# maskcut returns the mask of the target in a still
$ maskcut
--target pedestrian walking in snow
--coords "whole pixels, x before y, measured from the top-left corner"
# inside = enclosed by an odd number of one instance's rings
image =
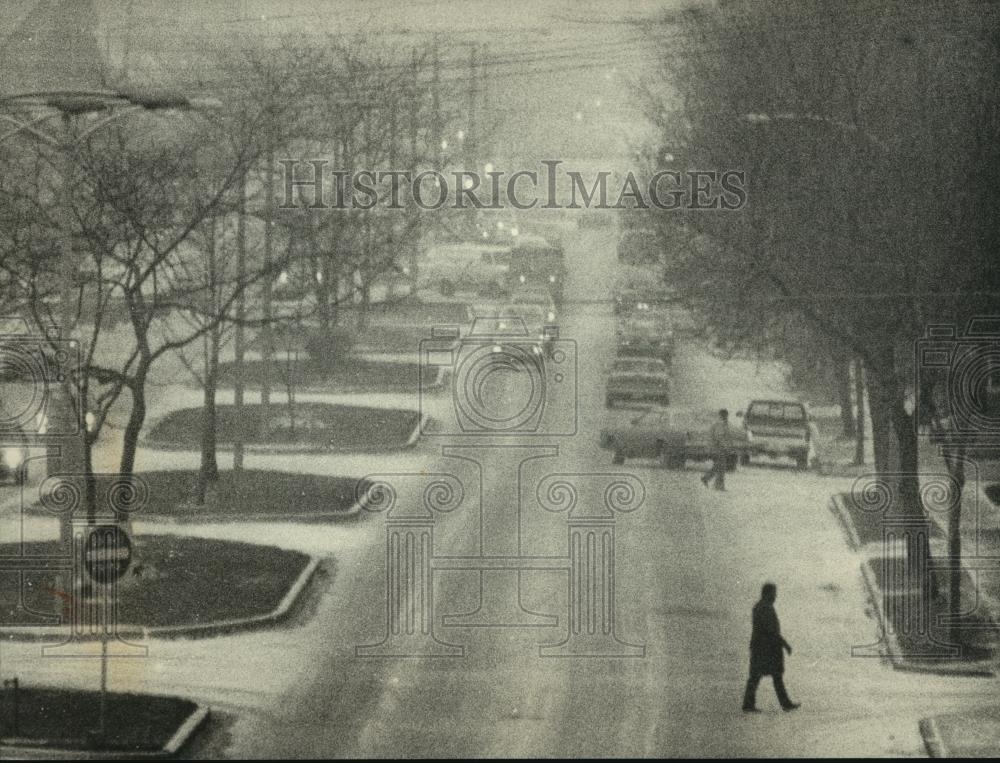
[[[776,584],[766,582],[762,587],[760,600],[753,606],[752,621],[752,633],[750,647],[750,668],[743,701],[743,711],[750,713],[760,712],[756,707],[756,691],[762,676],[771,675],[778,700],[783,710],[787,712],[797,709],[800,705],[791,701],[786,690],[783,679],[784,667],[784,651],[791,655],[792,647],[781,635],[779,622],[774,606],[776,598]]]

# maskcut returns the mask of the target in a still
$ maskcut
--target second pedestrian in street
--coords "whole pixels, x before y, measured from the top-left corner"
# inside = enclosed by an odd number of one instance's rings
[[[708,472],[702,477],[702,483],[707,487],[714,476],[714,486],[716,490],[725,491],[725,477],[729,456],[730,430],[728,420],[728,409],[721,409],[718,413],[719,420],[710,428],[710,444],[712,456],[712,465]]]

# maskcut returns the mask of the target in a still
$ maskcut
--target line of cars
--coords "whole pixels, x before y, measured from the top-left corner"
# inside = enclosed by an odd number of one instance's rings
[[[612,452],[612,464],[623,464],[627,458],[657,459],[664,468],[683,468],[687,461],[701,462],[713,458],[716,446],[711,442],[710,429],[716,420],[714,411],[652,407],[628,421],[603,429],[600,434],[600,447]],[[743,424],[731,426],[723,446],[727,454],[727,468],[734,471],[738,464],[749,464],[756,456],[792,458],[799,470],[808,468],[815,453],[816,429],[806,405],[799,401],[775,399],[752,400],[745,411],[736,414]]]
[[[548,292],[542,289],[533,288],[520,290],[506,299],[479,303],[471,306],[470,311],[480,329],[499,336],[511,335],[512,339],[518,337],[518,344],[529,345],[535,354],[550,358],[558,338],[558,307]]]
[[[417,283],[419,289],[435,291],[446,297],[450,297],[461,291],[467,291],[491,298],[513,295],[522,290],[545,290],[557,305],[562,303],[566,276],[563,248],[561,244],[538,235],[520,234],[508,245],[474,242],[461,242],[436,245],[427,250],[418,260]]]
[[[670,405],[670,370],[675,348],[674,336],[667,316],[659,310],[656,295],[632,290],[622,290],[617,293],[613,311],[616,317],[616,357],[610,369],[606,383],[605,404],[609,409],[621,403],[652,403],[660,405]]]

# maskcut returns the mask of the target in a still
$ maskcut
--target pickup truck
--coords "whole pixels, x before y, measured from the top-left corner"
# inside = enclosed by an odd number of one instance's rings
[[[771,457],[789,457],[794,459],[799,470],[808,468],[810,457],[814,450],[814,429],[807,406],[799,401],[785,400],[752,400],[742,417],[746,431],[752,434],[756,452]]]

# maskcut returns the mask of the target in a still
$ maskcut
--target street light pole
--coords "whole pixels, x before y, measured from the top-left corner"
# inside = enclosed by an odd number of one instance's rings
[[[70,342],[76,321],[75,294],[79,283],[81,267],[78,250],[74,244],[72,208],[74,185],[72,181],[76,166],[75,147],[107,125],[137,110],[191,109],[216,106],[219,102],[212,100],[196,102],[173,92],[124,90],[61,90],[28,92],[0,97],[0,108],[8,104],[42,110],[27,117],[0,112],[0,120],[14,127],[0,137],[0,144],[23,134],[59,151],[62,158],[56,214],[62,229],[58,242],[60,259],[59,306],[59,325],[55,334],[43,331],[43,341]],[[52,410],[40,412],[50,420],[40,421],[46,440],[48,474],[60,473],[83,477],[86,481],[87,520],[92,524],[96,521],[96,496],[86,439],[86,400],[73,391],[80,378],[65,373],[59,395],[53,396]],[[62,513],[59,522],[60,544],[73,544],[73,528],[68,514]],[[59,116],[62,128],[61,139],[42,130],[38,127],[55,115]],[[80,131],[74,121],[74,117],[103,112],[106,116]],[[59,572],[56,582],[57,590],[66,590],[62,576]],[[62,603],[57,601],[57,617],[62,615]],[[56,444],[54,433],[64,434]]]

